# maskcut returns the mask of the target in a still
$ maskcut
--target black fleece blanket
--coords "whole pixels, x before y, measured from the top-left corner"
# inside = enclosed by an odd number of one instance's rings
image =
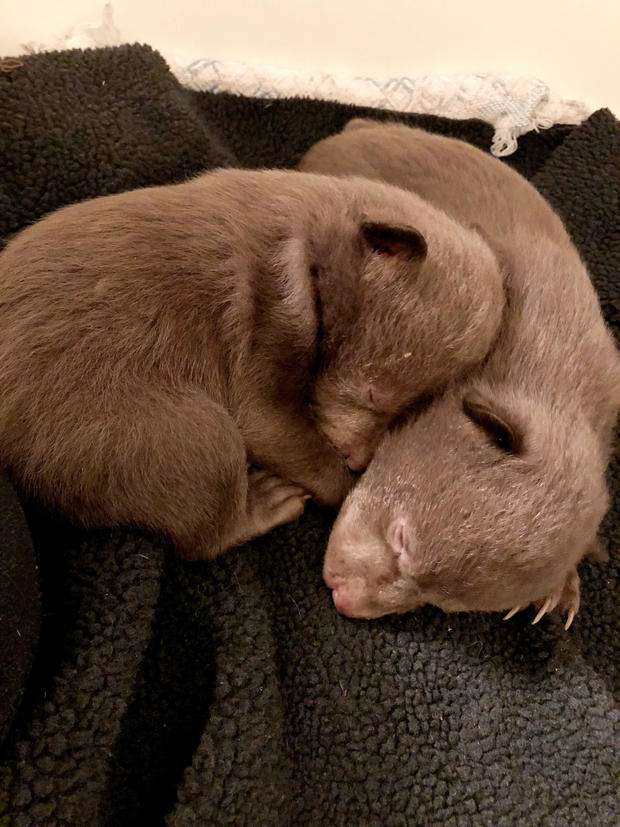
[[[532,628],[528,611],[504,623],[499,615],[445,615],[433,608],[371,622],[349,620],[337,614],[321,578],[322,556],[334,514],[310,506],[301,520],[207,564],[180,563],[163,540],[121,530],[85,533],[55,520],[32,503],[24,503],[40,567],[43,619],[38,653],[2,751],[1,825],[390,825],[610,825],[618,819],[613,768],[617,721],[613,695],[617,682],[617,563],[583,565],[583,607],[569,633],[553,615]],[[60,204],[126,188],[181,179],[206,167],[235,162],[245,166],[292,165],[314,141],[339,129],[353,114],[394,115],[310,100],[263,101],[181,90],[156,52],[137,46],[36,56],[0,76],[0,233],[6,236]],[[506,160],[532,180],[563,216],[592,273],[609,321],[617,326],[620,263],[619,128],[611,113],[600,110],[580,127],[560,127],[521,138],[518,152]],[[403,116],[403,120],[489,148],[491,128],[479,122]],[[608,547],[618,546],[619,518],[617,495],[602,536]],[[9,542],[24,550],[23,571],[34,571],[26,536],[12,533]],[[21,520],[16,501],[0,499],[3,524]],[[614,492],[620,483],[617,462],[609,473]],[[36,612],[36,593],[23,596]]]

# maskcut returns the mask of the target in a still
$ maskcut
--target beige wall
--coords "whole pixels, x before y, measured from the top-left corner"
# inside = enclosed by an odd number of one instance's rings
[[[537,75],[563,96],[579,99],[595,107],[608,106],[620,115],[620,0],[521,0],[509,3],[498,0],[427,0],[423,3],[406,0],[181,0],[114,0],[114,21],[126,40],[146,42],[168,54],[191,58],[208,57],[295,69],[374,75],[501,71]],[[0,54],[18,54],[19,44],[30,40],[48,42],[52,36],[63,34],[73,23],[99,22],[104,0],[0,0]]]

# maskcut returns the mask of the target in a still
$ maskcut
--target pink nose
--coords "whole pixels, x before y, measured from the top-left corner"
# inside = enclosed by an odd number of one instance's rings
[[[350,596],[345,586],[343,585],[333,589],[332,594],[333,603],[337,611],[345,616],[353,617],[350,599]]]
[[[324,567],[323,575],[323,579],[325,583],[329,589],[337,589],[345,583],[345,578],[340,576],[334,575]]]
[[[365,470],[367,466],[368,462],[364,458],[353,455],[349,455],[346,459],[346,463],[349,469],[354,472],[361,472]]]
[[[349,608],[349,600],[347,594],[346,581],[344,577],[335,576],[326,570],[323,571],[323,578],[325,583],[332,591],[332,597],[336,610],[344,615],[348,615]]]
[[[372,445],[363,443],[346,452],[346,461],[349,468],[355,472],[362,472],[366,469],[372,458],[374,451]]]

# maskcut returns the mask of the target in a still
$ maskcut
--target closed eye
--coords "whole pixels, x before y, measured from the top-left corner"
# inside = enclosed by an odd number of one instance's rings
[[[315,308],[316,323],[315,346],[312,375],[316,376],[320,369],[324,333],[323,326],[323,310],[321,298],[317,283],[319,275],[319,270],[318,266],[314,265],[310,267],[311,284],[313,284]]]
[[[361,398],[361,406],[375,413],[377,408],[374,389],[373,390],[372,384],[367,384],[362,388]]]

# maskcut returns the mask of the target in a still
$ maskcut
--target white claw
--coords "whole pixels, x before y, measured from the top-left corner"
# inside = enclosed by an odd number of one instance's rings
[[[522,606],[517,606],[513,608],[504,616],[503,620],[508,620],[513,617],[516,613],[520,611],[521,607]]]
[[[573,621],[576,613],[574,609],[570,609],[568,615],[567,620],[564,627],[565,630],[568,630],[572,624]]]
[[[553,597],[549,597],[545,602],[538,612],[531,625],[536,625],[540,620],[548,611],[553,601]]]

